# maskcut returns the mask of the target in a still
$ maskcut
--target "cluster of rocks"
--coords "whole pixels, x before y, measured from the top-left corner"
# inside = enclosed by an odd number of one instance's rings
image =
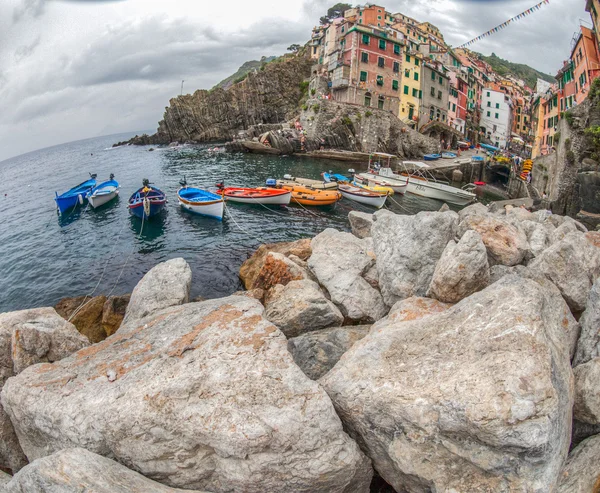
[[[189,303],[192,274],[183,258],[156,265],[136,286],[118,331],[94,345],[51,308],[0,314],[2,369],[0,466],[14,475],[0,478],[0,491],[223,492],[367,492],[372,489],[402,492],[594,492],[600,480],[600,235],[565,217],[510,208],[492,214],[481,204],[460,211],[424,212],[408,217],[381,210],[374,215],[350,212],[351,233],[328,229],[310,240],[262,246],[239,270],[246,290],[223,299]]]

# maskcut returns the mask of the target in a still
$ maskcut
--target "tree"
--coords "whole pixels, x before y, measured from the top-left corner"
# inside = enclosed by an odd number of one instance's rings
[[[297,44],[291,44],[287,49],[287,51],[290,51],[296,53],[301,49],[301,45]]]
[[[329,24],[330,20],[327,16],[322,16],[320,19],[320,25],[324,25]]]
[[[343,16],[345,11],[350,9],[353,7],[349,4],[345,3],[337,3],[328,9],[327,14],[327,18],[332,19],[338,17]]]

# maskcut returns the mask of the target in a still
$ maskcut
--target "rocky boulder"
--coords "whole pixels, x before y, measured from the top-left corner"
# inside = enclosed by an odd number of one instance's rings
[[[400,322],[418,320],[431,315],[443,312],[453,305],[444,303],[434,299],[421,297],[412,297],[397,302],[391,309],[388,316],[373,325],[371,331],[376,331],[380,328],[384,328],[388,326],[390,322]]]
[[[600,357],[600,279],[597,279],[590,291],[585,311],[580,319],[581,329],[581,333],[577,345],[577,349],[574,361],[574,365],[579,365],[587,362],[596,357]]]
[[[509,266],[513,266],[519,264],[523,261],[528,250],[528,244],[526,236],[522,230],[514,226],[509,221],[493,215],[471,215],[462,220],[459,226],[459,236],[464,235],[469,230],[474,230],[480,234],[486,247],[491,264],[500,264]]]
[[[366,213],[357,211],[351,211],[348,215],[352,233],[359,238],[363,239],[371,236],[371,229],[373,222],[373,214]]]
[[[379,320],[387,313],[387,309],[378,290],[372,287],[363,277],[375,264],[371,238],[360,239],[349,233],[341,232],[331,229],[327,229],[312,239],[311,246],[313,252],[308,262],[309,268],[323,287],[327,289],[332,301],[336,304],[344,316],[351,320],[369,323]]]
[[[13,477],[2,471],[0,471],[0,491],[4,493],[6,490],[3,489],[10,481]]]
[[[398,215],[385,211],[380,211],[375,214],[375,221],[372,228],[373,240],[379,275],[379,283],[384,302],[391,307],[399,300],[416,296],[424,296],[431,282],[435,267],[449,241],[454,237],[459,216],[454,212],[421,212],[413,216]]]
[[[570,454],[563,471],[557,493],[598,493],[600,486],[600,434],[584,441],[575,448]]]
[[[286,287],[280,284],[275,286],[268,295],[265,307],[265,317],[279,328],[288,338],[295,337],[307,332],[323,329],[329,327],[342,325],[344,317],[335,304],[327,299],[317,284],[310,280],[291,281]]]
[[[141,475],[112,460],[80,448],[62,450],[46,457],[38,459],[24,468],[7,483],[1,493],[80,493],[85,492],[100,493],[203,493],[197,490],[183,490],[169,487],[148,479]]]
[[[595,358],[587,362],[574,368],[575,388],[574,418],[579,421],[593,425],[600,425],[600,358]]]
[[[355,342],[363,338],[368,334],[370,326],[347,326],[327,329],[301,335],[288,341],[288,348],[296,363],[309,378],[316,380],[323,376],[339,361],[343,354],[351,348]]]
[[[129,293],[121,296],[110,296],[105,303],[103,309],[102,324],[107,336],[114,334],[120,326],[124,318],[131,296]]]
[[[278,243],[261,245],[253,255],[241,265],[239,276],[248,291],[254,288],[256,280],[264,264],[266,257],[269,252],[281,253],[287,257],[294,255],[303,260],[307,260],[311,254],[311,239],[305,239],[292,242]]]
[[[446,303],[455,303],[486,287],[489,283],[490,275],[486,248],[478,232],[470,230],[465,233],[458,243],[452,240],[448,244],[436,266],[427,295]]]
[[[574,313],[579,313],[584,310],[591,288],[595,281],[600,275],[600,250],[586,240],[585,235],[578,232],[569,234],[563,239],[555,243],[544,251],[528,265],[530,270],[540,273],[556,285]]]
[[[29,366],[44,362],[52,362],[57,361],[84,347],[90,345],[88,339],[79,333],[75,327],[58,315],[54,308],[40,308],[0,314],[0,389],[8,378],[21,372]],[[4,409],[0,406],[0,467],[16,472],[27,463],[11,422]]]
[[[144,318],[166,308],[187,303],[189,299],[192,277],[191,269],[183,258],[176,258],[159,264],[152,268],[138,283],[133,292],[125,314],[123,323]]]
[[[283,254],[275,252],[268,252],[266,256],[263,264],[255,280],[253,289],[261,289],[267,292],[272,288],[277,285],[285,286],[292,281],[298,280],[309,279],[310,276],[307,270],[297,264]]]
[[[475,202],[475,203],[463,208],[458,212],[459,222],[461,222],[467,218],[473,216],[486,216],[489,212],[488,208],[480,202]]]
[[[348,430],[359,441],[380,475],[398,491],[550,491],[554,489],[569,448],[573,385],[568,342],[562,325],[575,322],[562,317],[568,309],[560,296],[533,281],[510,275],[441,313],[416,320],[384,324],[353,346],[330,372],[320,379]]]
[[[83,447],[92,452],[112,458],[149,478],[172,487],[209,490],[213,493],[239,491],[252,493],[298,491],[367,492],[372,473],[369,461],[344,431],[330,400],[320,386],[306,377],[294,362],[288,350],[285,336],[263,317],[263,306],[249,297],[230,297],[172,307],[145,318],[124,323],[116,334],[55,364],[37,365],[8,380],[2,392],[2,404],[16,425],[19,439],[28,458],[34,460],[66,448]]]

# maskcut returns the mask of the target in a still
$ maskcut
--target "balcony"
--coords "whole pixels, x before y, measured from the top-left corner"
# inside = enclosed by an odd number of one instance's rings
[[[345,88],[349,86],[349,79],[345,78],[340,79],[334,80],[333,79],[331,88],[335,90],[337,89],[341,89]]]

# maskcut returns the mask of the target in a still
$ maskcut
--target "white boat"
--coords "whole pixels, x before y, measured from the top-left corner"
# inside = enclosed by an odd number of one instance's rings
[[[338,188],[344,198],[366,205],[377,208],[382,208],[389,194],[386,193],[372,192],[361,188],[348,185],[344,185],[340,184]]]
[[[179,203],[184,209],[197,214],[222,220],[224,211],[224,197],[202,189],[191,188],[184,185],[177,193]]]
[[[276,185],[280,186],[294,184],[298,184],[310,187],[314,189],[337,189],[337,182],[326,182],[318,180],[311,179],[299,177],[295,177],[288,174],[283,175],[283,180],[277,180]]]
[[[395,193],[404,194],[407,190],[408,184],[408,180],[405,178],[402,182],[397,180],[391,179],[372,173],[360,173],[355,175],[355,178],[363,182],[365,182],[370,186],[381,186],[388,187],[392,188]]]
[[[90,191],[87,197],[90,206],[95,209],[107,203],[117,197],[119,188],[119,183],[114,180],[114,176],[112,173],[109,180],[102,183],[97,186]]]
[[[399,179],[408,177],[408,192],[417,195],[435,199],[461,206],[466,205],[476,200],[475,194],[452,186],[447,183],[436,180],[431,173],[427,172],[428,165],[422,162],[410,161],[406,161],[403,163],[406,170],[402,175],[392,175]],[[413,167],[415,171],[409,172],[407,167]],[[392,173],[388,168],[380,170],[382,171]]]

